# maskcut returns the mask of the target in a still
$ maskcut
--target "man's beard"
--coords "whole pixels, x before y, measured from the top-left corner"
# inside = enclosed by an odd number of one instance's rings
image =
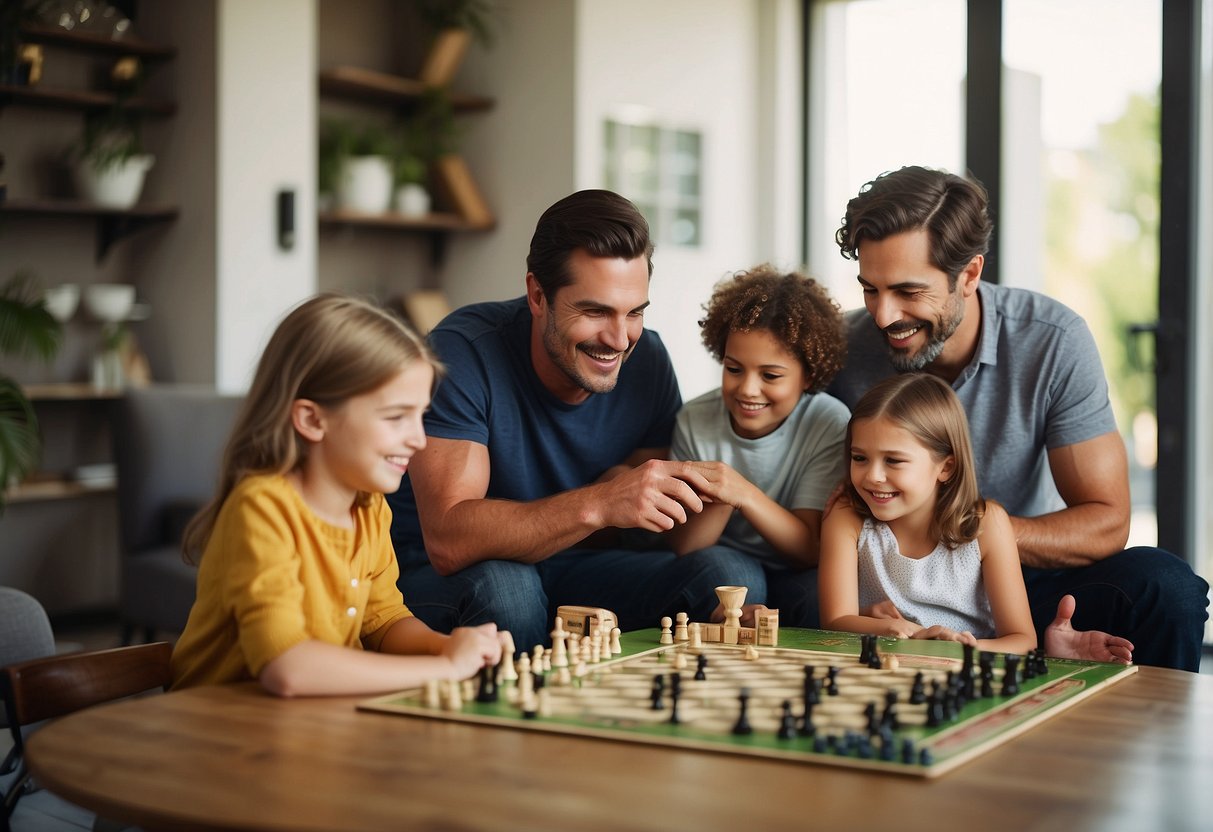
[[[544,332],[544,347],[551,361],[580,389],[590,394],[611,392],[618,382],[618,371],[610,377],[588,377],[580,372],[576,365],[576,355],[570,361],[564,350],[566,343],[556,328],[554,318],[549,316]],[[629,356],[635,344],[629,345],[620,357],[620,369]],[[577,349],[592,348],[593,344],[586,342],[579,345]]]
[[[941,355],[947,340],[955,333],[964,317],[963,299],[953,294],[940,317],[933,323],[920,322],[916,325],[927,327],[927,342],[917,351],[912,353],[890,346],[889,352],[890,361],[899,372],[915,372],[923,370]],[[898,326],[886,328],[885,333],[908,329],[913,327]]]

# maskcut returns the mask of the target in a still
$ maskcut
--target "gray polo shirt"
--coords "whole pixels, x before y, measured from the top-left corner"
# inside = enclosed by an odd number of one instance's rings
[[[983,283],[977,289],[982,313],[979,343],[973,359],[952,385],[967,413],[972,437],[979,485],[982,495],[1002,503],[1011,515],[1033,517],[1066,507],[1055,488],[1047,460],[1047,450],[1079,443],[1116,430],[1106,379],[1093,337],[1082,318],[1057,301],[1038,293]],[[828,391],[852,408],[872,384],[897,372],[889,360],[886,341],[864,308],[847,312],[848,361]]]

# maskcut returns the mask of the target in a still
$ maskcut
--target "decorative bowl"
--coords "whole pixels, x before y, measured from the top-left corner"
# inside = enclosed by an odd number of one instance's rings
[[[45,305],[50,314],[60,323],[64,323],[71,319],[78,307],[80,301],[81,293],[79,285],[68,283],[46,289],[45,297]]]
[[[130,316],[135,299],[135,286],[126,284],[108,284],[102,283],[86,286],[83,293],[83,302],[86,309],[93,318],[109,324],[124,321]]]

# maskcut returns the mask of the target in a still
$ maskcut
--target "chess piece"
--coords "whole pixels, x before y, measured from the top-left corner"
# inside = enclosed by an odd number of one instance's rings
[[[672,645],[674,641],[672,629],[672,619],[667,616],[661,618],[661,634],[659,643],[665,645]]]
[[[724,644],[737,644],[739,637],[740,619],[745,598],[748,591],[748,587],[738,586],[723,586],[715,588],[715,592],[725,612],[725,618],[722,630]]]
[[[618,655],[622,653],[622,646],[620,641],[621,631],[617,626],[610,629],[610,653],[613,655]]]
[[[701,625],[697,622],[692,622],[689,626],[690,644],[690,648],[697,650],[702,648]]]
[[[515,645],[512,635],[509,631],[501,631],[499,634],[502,644],[502,661],[500,667],[500,672],[499,681],[515,681],[518,677],[514,663]]]
[[[738,719],[732,730],[733,735],[747,735],[751,734],[753,729],[749,722],[747,713],[750,694],[749,688],[744,687],[739,690],[739,714]]]
[[[706,676],[705,669],[708,663],[707,655],[701,654],[697,658],[697,664],[696,671],[693,678],[698,681],[702,681],[706,680]]]
[[[676,624],[674,632],[674,638],[675,642],[685,642],[689,640],[688,623],[689,615],[683,611],[676,614]]]

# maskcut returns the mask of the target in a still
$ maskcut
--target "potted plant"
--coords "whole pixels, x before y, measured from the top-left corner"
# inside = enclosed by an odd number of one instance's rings
[[[86,117],[80,140],[67,150],[78,195],[85,200],[109,207],[128,209],[138,201],[146,175],[154,163],[154,157],[144,152],[140,139],[138,117],[115,106],[112,110]]]
[[[396,211],[405,216],[415,217],[427,215],[430,211],[431,200],[426,186],[427,168],[425,162],[409,149],[407,145],[402,145],[396,155],[394,162],[394,206]]]
[[[423,22],[433,33],[433,39],[419,74],[420,80],[431,86],[444,87],[449,85],[461,64],[471,41],[475,40],[487,49],[492,46],[497,9],[493,0],[421,0],[416,7]]]
[[[363,213],[380,214],[390,210],[393,194],[393,160],[396,154],[395,144],[388,130],[377,123],[330,122],[336,165],[335,195],[338,208]]]
[[[19,272],[0,288],[0,355],[19,358],[34,357],[49,360],[58,351],[63,327],[47,309],[37,280],[28,272]],[[35,412],[20,384],[10,376],[0,375],[0,510],[4,508],[6,487],[21,480],[36,468],[41,452],[41,441]]]

